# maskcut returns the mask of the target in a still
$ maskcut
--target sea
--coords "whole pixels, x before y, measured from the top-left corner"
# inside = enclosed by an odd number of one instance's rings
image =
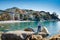
[[[23,22],[11,23],[5,23],[1,24],[0,22],[0,31],[6,32],[9,31],[20,30],[24,30],[26,28],[31,28],[35,30],[33,31],[37,31],[38,25],[39,22],[42,27],[46,27],[48,30],[50,34],[50,36],[55,35],[60,33],[60,21],[40,21],[42,22],[38,21],[34,21],[32,22]]]

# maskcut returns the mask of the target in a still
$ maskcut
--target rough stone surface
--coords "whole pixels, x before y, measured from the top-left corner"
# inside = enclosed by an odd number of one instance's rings
[[[18,36],[14,34],[2,34],[1,39],[4,40],[42,40],[42,36],[40,35],[29,35],[23,34]]]
[[[60,34],[56,35],[55,35],[50,38],[50,40],[60,40]]]
[[[31,40],[42,40],[42,36],[40,35],[32,35]]]
[[[31,28],[27,28],[23,30],[26,31],[34,32],[35,31]]]
[[[46,33],[43,33],[43,34],[42,33],[39,33],[39,34],[34,34],[34,32],[30,32],[29,30],[27,33],[26,31],[10,31],[10,32],[7,32],[2,34],[1,38],[2,40],[42,40],[43,39],[43,36],[42,35]],[[42,34],[42,35],[41,35]]]
[[[4,40],[25,40],[30,36],[26,34],[15,35],[17,34],[13,34],[9,33],[11,34],[2,34],[1,39]]]

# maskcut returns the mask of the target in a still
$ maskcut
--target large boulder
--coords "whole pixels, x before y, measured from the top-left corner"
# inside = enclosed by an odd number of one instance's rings
[[[48,37],[49,34],[48,34],[44,32],[39,32],[38,35],[41,35],[43,38]]]
[[[41,40],[43,36],[41,36],[46,34],[44,33],[38,32],[40,33],[36,34],[35,33],[35,32],[26,31],[22,31],[18,30],[20,31],[16,30],[18,31],[9,31],[5,33],[2,34],[1,39],[4,40]]]
[[[1,39],[4,40],[26,40],[28,36],[29,35],[23,34],[19,35],[13,34],[2,34]]]
[[[50,36],[50,40],[60,40],[60,34],[56,35],[55,35],[51,37]]]
[[[41,31],[41,32],[45,32],[46,34],[50,34],[47,28],[45,27],[43,27]]]
[[[4,40],[42,40],[42,36],[40,35],[29,35],[23,34],[19,35],[13,34],[2,34],[1,39]]]
[[[29,35],[33,34],[33,32],[29,32],[21,31],[8,31],[10,32],[6,32],[1,35],[1,39],[4,40],[26,40],[29,36]]]
[[[32,35],[31,38],[31,40],[42,40],[42,36],[40,35]]]

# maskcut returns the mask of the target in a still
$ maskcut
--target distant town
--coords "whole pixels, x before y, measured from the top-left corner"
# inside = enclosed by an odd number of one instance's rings
[[[50,12],[41,11],[37,11],[25,9],[20,9],[16,7],[11,7],[13,8],[9,8],[5,10],[0,10],[0,21],[4,21],[13,20],[25,21],[29,20],[27,21],[37,21],[44,20],[45,21],[47,20],[50,21],[48,20],[53,21],[57,21],[55,20],[59,21],[60,19],[58,17],[57,13],[53,12],[51,15]]]

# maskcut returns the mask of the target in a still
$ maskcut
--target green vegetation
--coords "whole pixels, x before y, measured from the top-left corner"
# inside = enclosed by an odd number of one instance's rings
[[[58,17],[57,13],[53,12],[51,15],[50,12],[41,11],[37,11],[24,9],[20,9],[16,7],[14,7],[12,8],[6,9],[5,11],[1,10],[0,11],[0,21],[11,20],[13,20],[13,13],[14,15],[14,20],[17,19],[18,21],[18,15],[16,14],[19,14],[19,18],[21,21],[24,20],[36,21],[45,20],[60,20]],[[12,13],[11,14],[11,12],[12,12]]]

